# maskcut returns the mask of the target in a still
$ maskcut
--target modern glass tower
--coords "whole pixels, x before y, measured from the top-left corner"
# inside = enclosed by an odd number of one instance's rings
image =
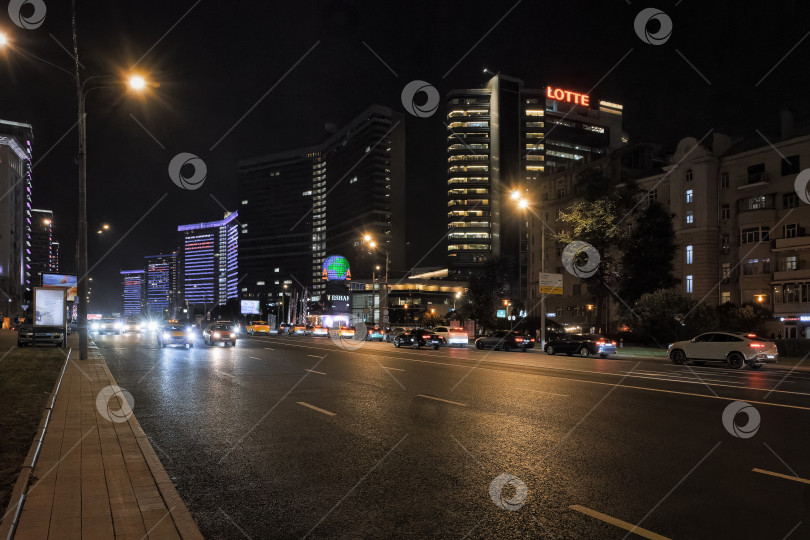
[[[177,274],[177,253],[154,255],[145,257],[145,272],[144,281],[145,289],[146,311],[150,314],[174,317],[177,304],[178,281]]]
[[[183,256],[182,287],[186,305],[201,305],[210,307],[224,304],[230,299],[237,298],[238,270],[238,241],[239,231],[238,212],[228,213],[222,221],[206,222],[179,226],[177,231],[183,234],[182,246]]]
[[[123,304],[123,315],[126,317],[140,316],[143,312],[143,303],[145,270],[121,270],[123,290],[122,294]]]

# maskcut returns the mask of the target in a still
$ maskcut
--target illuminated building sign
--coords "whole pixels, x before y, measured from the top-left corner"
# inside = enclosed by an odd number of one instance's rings
[[[338,280],[343,281],[351,279],[350,269],[348,260],[344,257],[339,255],[334,255],[326,258],[322,265],[322,275],[323,279],[331,280]]]
[[[589,106],[589,95],[584,94],[547,86],[546,90],[547,94],[547,98],[559,101],[563,101],[576,104],[576,105]]]

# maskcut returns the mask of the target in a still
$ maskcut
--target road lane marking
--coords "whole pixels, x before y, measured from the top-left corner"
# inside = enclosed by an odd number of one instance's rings
[[[632,524],[580,505],[571,505],[569,508],[584,514],[615,526],[626,530],[639,536],[653,540],[670,540],[669,538]]]
[[[564,397],[568,397],[568,395],[538,390],[525,388],[516,388],[516,390],[520,390],[538,393],[547,394]]]
[[[248,358],[259,360],[261,360],[261,358],[250,356]]]
[[[756,468],[751,470],[758,473],[772,476],[807,484],[810,484],[810,480],[798,477],[775,472]]]
[[[387,370],[404,371],[402,372],[406,371],[404,369],[388,367],[384,366],[380,366]]]
[[[322,358],[322,356],[316,355],[308,355],[309,357],[318,358]]]
[[[334,416],[337,414],[320,408],[305,402],[297,402],[297,404],[298,404],[316,411],[329,416]]]
[[[264,348],[267,350],[275,350],[275,349],[267,347]]]
[[[461,403],[444,399],[432,396],[420,394],[418,394],[417,397],[420,397],[434,400],[447,403],[466,407],[466,404]]]
[[[305,371],[312,373],[323,375],[326,375],[326,373],[309,369],[305,369]]]

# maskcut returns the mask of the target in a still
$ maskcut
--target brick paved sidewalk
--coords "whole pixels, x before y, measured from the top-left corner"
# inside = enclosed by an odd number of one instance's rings
[[[55,538],[129,539],[156,538],[163,539],[202,538],[196,525],[134,416],[125,414],[128,410],[117,396],[109,400],[109,410],[102,411],[113,420],[108,420],[97,407],[97,398],[104,388],[117,385],[97,349],[91,347],[89,360],[79,361],[78,351],[74,349],[59,390],[15,536],[16,540]]]

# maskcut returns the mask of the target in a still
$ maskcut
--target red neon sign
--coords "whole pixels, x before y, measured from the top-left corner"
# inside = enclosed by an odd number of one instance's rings
[[[576,105],[589,106],[589,95],[584,94],[547,86],[547,98],[559,101],[563,101],[576,104]]]

